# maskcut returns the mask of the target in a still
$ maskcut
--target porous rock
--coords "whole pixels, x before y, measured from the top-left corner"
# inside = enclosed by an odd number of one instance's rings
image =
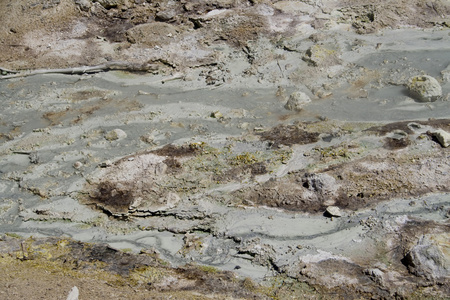
[[[442,89],[438,81],[434,78],[430,76],[426,75],[422,75],[420,76],[414,76],[408,80],[407,87],[412,97],[417,100],[421,102],[432,102],[438,100],[442,95]]]
[[[308,95],[302,92],[298,91],[291,94],[287,102],[284,107],[288,110],[295,111],[301,111],[304,106],[308,103],[312,101],[311,100]]]

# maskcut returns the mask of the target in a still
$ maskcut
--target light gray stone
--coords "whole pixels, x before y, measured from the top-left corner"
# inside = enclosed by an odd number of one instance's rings
[[[450,133],[441,129],[440,129],[435,132],[433,132],[433,134],[442,146],[446,148],[450,146]]]
[[[69,292],[68,296],[66,300],[78,300],[79,298],[79,291],[77,287],[75,285]]]
[[[326,210],[327,213],[332,217],[341,217],[342,215],[342,214],[339,207],[335,206],[328,206]]]
[[[422,75],[420,76],[414,76],[408,80],[407,87],[412,97],[417,100],[421,102],[432,102],[438,100],[442,95],[442,89],[438,81],[434,78],[430,76],[426,75]]]
[[[287,102],[284,107],[288,110],[295,111],[301,111],[304,106],[308,103],[312,101],[311,100],[308,95],[302,92],[298,91],[291,94]]]

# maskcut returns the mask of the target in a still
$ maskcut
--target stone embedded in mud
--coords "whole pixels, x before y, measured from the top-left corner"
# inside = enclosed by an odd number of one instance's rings
[[[384,285],[384,272],[377,268],[372,268],[374,269],[369,269],[365,270],[365,274],[369,275],[375,282],[381,285]]]
[[[326,210],[326,212],[329,216],[334,217],[341,217],[342,215],[342,214],[339,207],[335,206],[328,206]]]
[[[77,161],[73,164],[73,168],[77,169],[78,170],[82,168],[83,167],[83,163],[79,162],[81,161]]]
[[[414,76],[408,80],[407,87],[412,97],[417,100],[421,102],[432,102],[438,100],[442,95],[442,89],[438,81],[434,78],[430,76],[426,75],[420,76]]]
[[[111,141],[123,139],[127,137],[127,135],[123,130],[119,129],[116,129],[112,130],[107,133],[106,132],[105,138],[106,140]]]
[[[302,92],[298,91],[291,94],[287,102],[284,107],[288,110],[295,111],[301,111],[302,109],[306,104],[311,102],[311,100],[308,95]]]
[[[303,185],[305,187],[312,191],[313,191],[324,197],[331,198],[335,197],[339,186],[336,182],[335,178],[329,175],[324,173],[320,174],[314,174],[306,173],[302,179]],[[334,200],[328,200],[323,204],[330,205],[334,204]]]
[[[450,262],[449,249],[450,233],[442,233],[440,234],[430,234],[422,236],[414,247],[412,247],[403,260],[405,264],[413,274],[427,278],[427,279],[445,282],[450,278]]]
[[[69,293],[66,300],[78,300],[79,298],[79,291],[77,287],[75,285],[69,292]]]
[[[433,135],[439,142],[444,148],[446,148],[450,146],[450,133],[441,129],[438,130],[432,133]]]
[[[310,63],[314,66],[322,67],[326,67],[335,65],[339,64],[340,60],[338,56],[338,52],[330,47],[327,47],[323,45],[316,44],[311,47],[307,50],[305,55],[302,59]]]
[[[210,116],[210,117],[218,119],[223,118],[223,114],[219,111],[215,111],[211,113]]]
[[[177,11],[174,9],[166,9],[159,11],[156,15],[156,20],[163,22],[167,22],[173,19],[177,16]]]

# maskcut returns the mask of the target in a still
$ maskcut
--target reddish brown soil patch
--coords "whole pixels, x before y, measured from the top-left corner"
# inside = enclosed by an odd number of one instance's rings
[[[270,141],[274,147],[281,145],[291,146],[295,144],[300,144],[300,145],[313,143],[319,141],[319,133],[306,131],[294,125],[278,125],[270,130],[259,134],[261,136],[261,140],[266,141]]]
[[[201,152],[201,147],[197,147],[194,143],[194,145],[187,145],[179,146],[171,145],[167,145],[157,150],[152,151],[151,153],[162,156],[181,157],[191,156],[202,153]]]

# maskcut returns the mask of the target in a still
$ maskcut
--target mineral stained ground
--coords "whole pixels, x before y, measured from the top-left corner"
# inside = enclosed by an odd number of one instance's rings
[[[450,4],[447,0],[345,1],[198,0],[194,1],[150,0],[5,0],[0,2],[0,217],[0,298],[11,299],[124,299],[449,299],[450,280]]]

